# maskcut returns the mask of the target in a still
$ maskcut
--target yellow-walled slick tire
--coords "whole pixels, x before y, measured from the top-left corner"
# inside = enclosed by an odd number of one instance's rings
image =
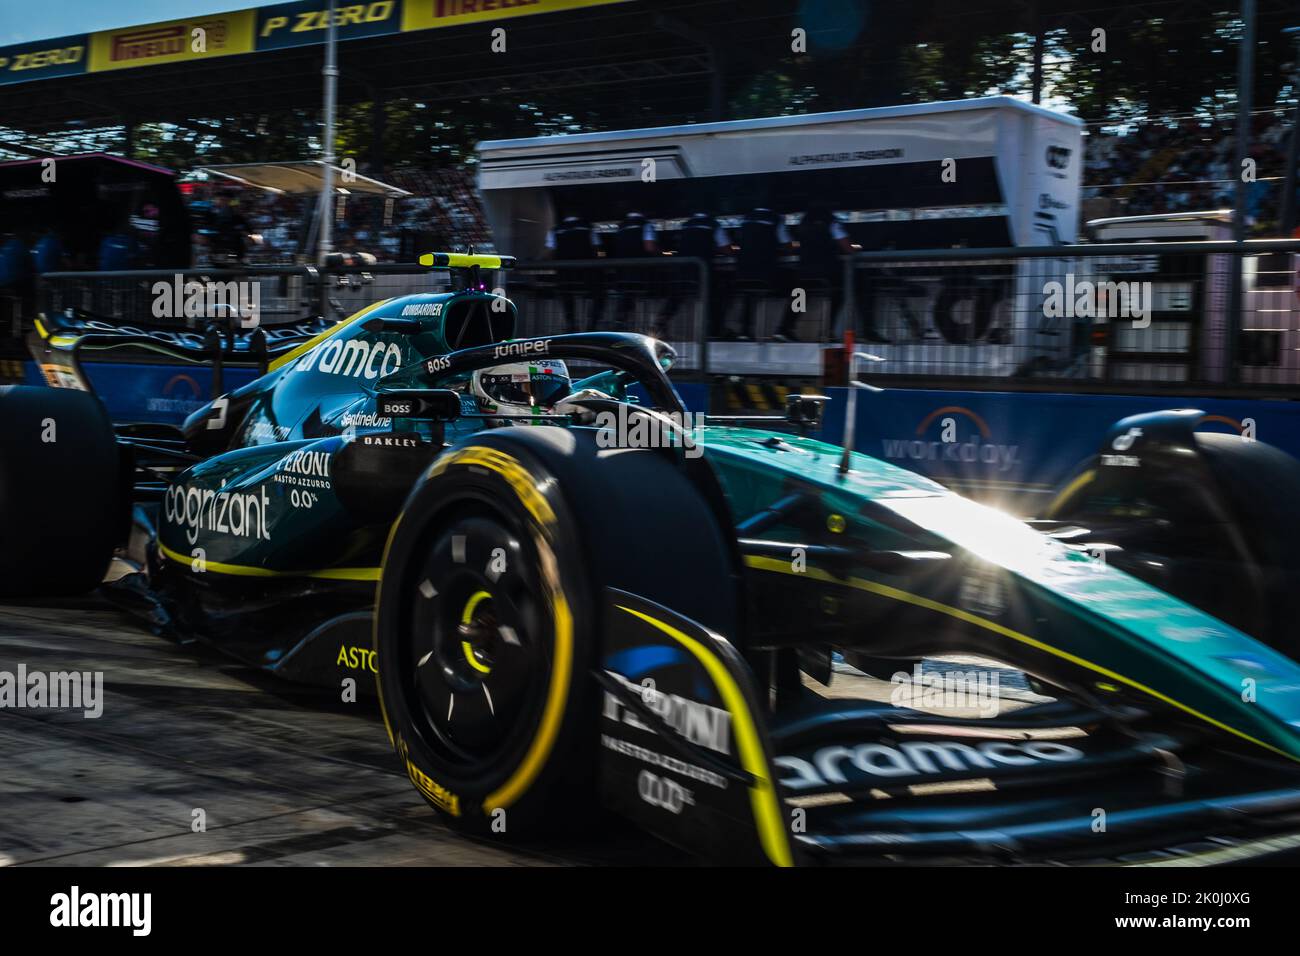
[[[496,429],[444,454],[413,492],[388,541],[376,618],[379,684],[386,725],[404,768],[420,793],[456,827],[473,832],[524,836],[592,821],[599,693],[590,673],[599,656],[600,596],[605,586],[617,587],[680,608],[727,634],[735,630],[737,593],[727,540],[700,492],[665,454],[644,448],[604,455],[588,430],[541,427]]]

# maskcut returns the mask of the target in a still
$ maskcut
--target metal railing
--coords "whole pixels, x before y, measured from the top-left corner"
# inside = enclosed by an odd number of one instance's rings
[[[225,268],[46,273],[38,277],[36,299],[38,311],[49,314],[75,308],[116,323],[138,322],[193,327],[207,315],[186,314],[186,303],[195,301],[190,292],[206,292],[207,288],[228,287],[235,300],[249,301],[256,294],[259,317],[267,325],[290,324],[319,313],[321,279],[315,269],[299,266],[246,266],[237,268]]]
[[[517,262],[508,272],[484,273],[484,281],[510,297],[519,311],[518,336],[536,336],[591,329],[624,330],[654,334],[673,343],[678,353],[677,374],[697,374],[707,365],[709,348],[707,304],[711,302],[711,271],[703,260],[672,256],[640,259]],[[343,316],[379,299],[421,292],[442,292],[452,288],[451,277],[414,264],[336,267],[321,271],[322,314]]]
[[[1297,297],[1295,267],[1300,239],[1245,242],[1126,243],[1027,248],[863,252],[840,260],[839,268],[810,272],[786,259],[761,280],[744,278],[730,259],[705,260],[682,257],[519,262],[510,272],[485,273],[483,280],[507,293],[518,306],[520,337],[604,327],[652,333],[673,343],[679,354],[677,372],[691,377],[738,376],[826,377],[851,330],[858,346],[885,358],[872,372],[895,383],[1010,388],[1250,390],[1300,394],[1300,301]],[[36,301],[39,311],[79,308],[117,322],[158,322],[158,284],[243,281],[257,283],[266,324],[290,323],[317,316],[340,319],[381,298],[452,289],[452,275],[411,263],[329,267],[275,266],[215,269],[53,273],[38,277]],[[1241,297],[1232,297],[1233,270],[1241,270]]]
[[[1300,240],[1271,241],[1096,244],[1033,248],[861,253],[844,261],[846,305],[837,328],[854,330],[861,346],[887,360],[873,368],[873,375],[922,381],[957,380],[964,385],[1012,385],[1059,381],[1072,387],[1300,389],[1300,302],[1296,295],[1295,253],[1300,253]],[[1234,270],[1240,270],[1242,295],[1235,300],[1231,292]]]
[[[670,256],[627,259],[529,261],[516,264],[508,275],[508,293],[519,309],[523,334],[551,334],[568,331],[612,330],[642,332],[672,342],[677,352],[677,374],[699,372],[709,365],[708,305],[711,301],[712,278],[707,263],[698,259]]]

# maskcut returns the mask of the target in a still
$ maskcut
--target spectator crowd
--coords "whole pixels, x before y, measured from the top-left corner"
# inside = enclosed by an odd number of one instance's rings
[[[1234,122],[1187,118],[1179,120],[1146,122],[1124,131],[1093,131],[1086,140],[1083,197],[1085,218],[1232,209],[1237,179]],[[1276,235],[1283,190],[1291,115],[1286,112],[1268,112],[1254,115],[1249,157],[1253,162],[1253,183],[1248,180],[1247,199],[1248,227],[1254,232]]]
[[[490,230],[470,170],[451,168],[424,170],[409,167],[392,170],[384,180],[412,195],[393,199],[363,194],[342,196],[338,201],[333,233],[334,250],[348,254],[367,253],[382,262],[415,260],[420,253],[434,249],[490,246]],[[209,182],[189,184],[189,209],[193,226],[194,265],[206,265],[233,258],[249,264],[287,264],[311,258],[315,251],[306,242],[311,230],[310,216],[314,205],[303,197]]]

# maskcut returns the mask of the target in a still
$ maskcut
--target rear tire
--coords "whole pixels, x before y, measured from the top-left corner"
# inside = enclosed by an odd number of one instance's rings
[[[90,394],[75,390],[40,387],[0,386],[0,596],[15,597],[80,594],[95,588],[102,580],[126,524],[127,498],[123,491],[121,460],[110,420],[101,402]]]
[[[599,664],[602,589],[615,586],[658,602],[734,638],[739,594],[728,540],[700,490],[661,452],[645,449],[611,451],[596,447],[594,430],[520,426],[483,433],[439,459],[430,477],[414,490],[393,532],[384,563],[376,620],[380,697],[391,739],[415,786],[456,828],[479,833],[502,829],[518,837],[590,822],[595,800],[598,695],[590,670]]]

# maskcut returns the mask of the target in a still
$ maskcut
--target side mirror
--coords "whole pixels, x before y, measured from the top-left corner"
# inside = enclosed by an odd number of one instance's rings
[[[377,413],[380,417],[429,420],[443,422],[454,421],[461,416],[461,394],[451,389],[426,389],[422,390],[404,390],[382,393],[377,397]]]
[[[786,407],[786,421],[802,431],[819,428],[822,422],[825,404],[829,400],[827,396],[810,394],[791,394],[787,396]]]

